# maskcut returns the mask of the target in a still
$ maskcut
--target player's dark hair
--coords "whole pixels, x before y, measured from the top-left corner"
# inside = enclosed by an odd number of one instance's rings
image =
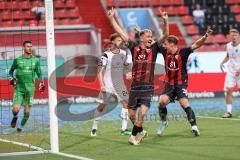
[[[239,33],[238,29],[234,28],[230,29],[229,33]]]
[[[32,41],[28,40],[23,42],[23,46],[25,46],[25,44],[30,43],[32,43]]]
[[[116,38],[120,37],[121,38],[120,34],[116,33],[114,33],[110,35],[110,41],[114,41]]]
[[[166,40],[170,43],[172,43],[176,45],[178,44],[179,38],[173,35],[169,35]]]

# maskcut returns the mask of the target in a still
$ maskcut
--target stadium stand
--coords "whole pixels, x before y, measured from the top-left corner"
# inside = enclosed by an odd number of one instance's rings
[[[42,25],[46,24],[44,20],[40,20],[39,22],[34,21],[35,17],[34,13],[30,10],[34,7],[41,6],[43,6],[43,0],[33,0],[35,1],[26,0],[22,1],[18,0],[12,0],[10,1],[1,1],[0,3],[1,19],[1,23],[3,27],[25,26],[28,25],[33,26]],[[80,16],[78,7],[76,5],[76,0],[68,0],[64,1],[60,0],[54,0],[54,5],[55,25],[61,25],[78,24],[82,24],[84,23],[82,17]]]

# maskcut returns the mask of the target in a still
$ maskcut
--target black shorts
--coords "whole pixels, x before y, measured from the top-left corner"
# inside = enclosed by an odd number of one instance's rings
[[[188,98],[187,85],[176,85],[172,86],[172,89],[168,92],[165,94],[169,97],[170,101],[171,102],[175,102],[175,100],[178,100],[182,98]]]
[[[144,85],[140,86],[132,86],[129,94],[129,99],[128,108],[132,109],[136,109],[142,105],[140,104],[146,105],[144,106],[150,107],[151,101],[152,95],[153,97],[154,90],[154,86],[152,85]]]

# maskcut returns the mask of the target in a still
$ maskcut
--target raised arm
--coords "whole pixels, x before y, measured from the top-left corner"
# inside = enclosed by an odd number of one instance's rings
[[[160,11],[161,16],[163,20],[163,36],[159,38],[158,43],[160,43],[160,44],[164,42],[164,41],[169,35],[169,29],[168,16],[167,12],[164,12]]]
[[[128,41],[129,39],[128,35],[127,35],[119,25],[116,20],[114,16],[115,14],[115,10],[113,7],[112,9],[108,11],[108,17],[110,21],[110,22],[112,25],[115,31],[119,34],[120,34],[121,38],[125,41]]]
[[[210,27],[208,27],[206,32],[204,36],[203,36],[195,42],[192,44],[191,49],[194,50],[200,48],[205,42],[207,38],[213,31]]]

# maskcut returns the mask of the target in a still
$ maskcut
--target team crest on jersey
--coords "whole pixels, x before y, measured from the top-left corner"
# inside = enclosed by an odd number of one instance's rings
[[[175,59],[178,59],[178,55],[175,55]]]

